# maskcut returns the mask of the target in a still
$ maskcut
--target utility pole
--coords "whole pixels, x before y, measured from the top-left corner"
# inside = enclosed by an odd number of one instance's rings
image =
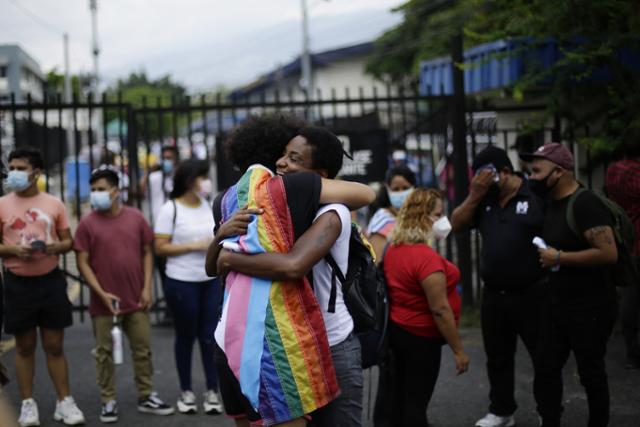
[[[301,67],[301,72],[302,74],[300,84],[308,99],[312,99],[314,94],[312,72],[312,68],[310,48],[310,43],[307,0],[301,0],[302,16],[302,44]]]
[[[91,14],[92,36],[93,73],[92,86],[93,101],[97,103],[100,98],[99,62],[98,61],[100,52],[98,42],[97,17],[97,0],[89,0]],[[96,137],[95,140],[99,145],[102,141],[102,136],[101,127],[102,122],[101,118],[101,114],[96,114],[89,120],[92,122]]]

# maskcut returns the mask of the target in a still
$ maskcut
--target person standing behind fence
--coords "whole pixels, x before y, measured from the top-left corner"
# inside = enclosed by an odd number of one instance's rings
[[[414,172],[406,166],[396,166],[387,171],[385,185],[380,189],[376,203],[378,209],[374,214],[369,222],[366,233],[369,240],[374,249],[378,262],[382,259],[382,253],[395,224],[396,216],[405,199],[416,185],[416,177]]]
[[[637,262],[640,256],[640,143],[638,139],[640,132],[636,131],[635,135],[626,137],[631,139],[625,146],[625,158],[610,164],[607,170],[605,182],[608,197],[624,208],[627,214],[634,225],[636,236],[634,253]],[[621,318],[622,332],[625,341],[627,357],[626,367],[630,369],[640,369],[640,344],[638,334],[638,322],[640,318],[640,283],[636,283],[636,286],[620,287]]]
[[[479,427],[515,426],[514,412],[517,408],[514,392],[515,374],[515,354],[519,335],[533,360],[536,356],[541,311],[545,294],[545,273],[539,264],[536,247],[532,243],[533,237],[541,235],[544,218],[542,201],[532,193],[527,180],[513,172],[513,166],[505,151],[491,145],[479,153],[474,160],[472,167],[475,174],[470,187],[469,196],[452,213],[452,223],[454,231],[473,227],[478,229],[482,237],[481,266],[480,273],[484,283],[481,311],[481,323],[484,346],[487,358],[487,372],[490,386],[489,397],[489,413],[475,424]],[[539,380],[534,376],[534,397],[539,398]]]
[[[396,223],[383,259],[383,267],[389,293],[390,309],[390,327],[389,334],[390,346],[395,358],[392,398],[393,425],[400,427],[428,427],[426,411],[439,375],[442,345],[447,343],[453,352],[458,375],[468,371],[469,357],[465,352],[457,329],[461,308],[461,300],[456,288],[461,276],[457,267],[435,252],[428,243],[431,238],[445,239],[450,229],[448,221],[443,215],[443,201],[437,190],[420,188],[414,190],[407,198],[398,214]]]
[[[19,421],[21,426],[39,425],[39,414],[37,405],[33,397],[33,384],[35,365],[35,351],[37,344],[37,331],[39,327],[50,376],[58,398],[53,418],[68,425],[84,424],[85,419],[70,393],[67,362],[64,353],[64,329],[72,325],[72,307],[67,295],[67,284],[63,273],[58,267],[59,255],[71,251],[72,241],[70,228],[64,204],[58,199],[48,194],[39,192],[36,182],[43,169],[43,162],[40,152],[29,148],[18,148],[9,154],[9,171],[6,185],[13,192],[0,198],[1,241],[0,252],[4,266],[5,304],[5,331],[16,336],[16,370],[22,403]]]
[[[211,194],[205,194],[211,187],[208,161],[191,159],[181,163],[176,170],[170,200],[161,207],[155,226],[155,248],[158,255],[167,257],[166,276],[166,300],[173,316],[176,335],[174,350],[180,385],[182,392],[177,404],[180,413],[197,413],[197,405],[191,382],[191,368],[193,347],[196,339],[199,343],[205,375],[207,390],[204,394],[203,405],[205,412],[211,414],[221,413],[222,409],[218,395],[218,382],[214,362],[214,331],[219,318],[218,309],[221,299],[221,290],[217,279],[212,279],[205,273],[205,258],[208,247],[213,238],[214,223],[211,208],[204,199]]]
[[[541,388],[538,398],[538,411],[542,418],[542,427],[559,427],[562,410],[562,370],[571,352],[574,354],[581,382],[586,392],[589,411],[588,427],[603,427],[609,424],[610,400],[605,358],[607,343],[615,321],[616,299],[615,287],[607,278],[608,266],[616,263],[618,256],[617,246],[613,233],[613,216],[597,195],[587,190],[581,190],[573,175],[574,160],[570,150],[558,143],[548,143],[522,159],[531,162],[530,188],[537,194],[548,199],[542,236],[549,248],[538,250],[542,266],[549,269],[549,287],[551,302],[548,313],[543,316],[537,373]],[[573,233],[567,215],[572,215],[580,235]]]
[[[101,167],[92,172],[90,179],[92,212],[83,218],[77,228],[74,244],[79,270],[91,288],[89,311],[92,318],[96,347],[95,351],[97,380],[101,395],[101,405],[100,420],[105,423],[116,422],[118,418],[114,379],[114,366],[111,330],[114,325],[113,320],[115,315],[129,341],[132,353],[135,381],[138,392],[138,408],[140,412],[162,415],[174,414],[174,409],[162,402],[153,390],[153,370],[150,346],[150,321],[148,311],[152,303],[151,283],[152,277],[152,250],[153,232],[139,210],[125,206],[120,203],[119,179],[117,172],[109,167]]]

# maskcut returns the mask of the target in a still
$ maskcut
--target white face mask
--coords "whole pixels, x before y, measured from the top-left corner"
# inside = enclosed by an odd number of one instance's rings
[[[204,179],[200,181],[199,185],[199,189],[198,193],[201,197],[206,198],[210,196],[213,192],[213,185],[211,180],[209,179]]]
[[[438,240],[445,240],[451,231],[452,227],[447,217],[443,216],[433,223],[432,229],[433,237]]]

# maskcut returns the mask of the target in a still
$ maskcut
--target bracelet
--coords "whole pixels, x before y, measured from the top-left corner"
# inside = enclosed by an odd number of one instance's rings
[[[558,250],[555,258],[555,263],[556,265],[560,265],[560,258],[562,251],[560,250]]]

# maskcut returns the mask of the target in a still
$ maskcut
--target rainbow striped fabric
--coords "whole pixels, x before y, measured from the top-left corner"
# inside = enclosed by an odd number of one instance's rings
[[[282,282],[265,280],[231,272],[226,279],[224,302],[221,319],[215,333],[216,341],[227,357],[229,365],[239,382],[242,392],[261,416],[264,425],[272,425],[298,418],[327,404],[338,395],[339,391],[321,312],[312,290],[306,281]],[[286,197],[283,180],[261,166],[254,166],[245,173],[235,186],[231,187],[222,199],[222,220],[227,220],[239,207],[262,208],[264,213],[253,218],[246,235],[229,239],[224,243],[225,247],[251,254],[268,252],[287,253],[294,244],[294,232]]]

